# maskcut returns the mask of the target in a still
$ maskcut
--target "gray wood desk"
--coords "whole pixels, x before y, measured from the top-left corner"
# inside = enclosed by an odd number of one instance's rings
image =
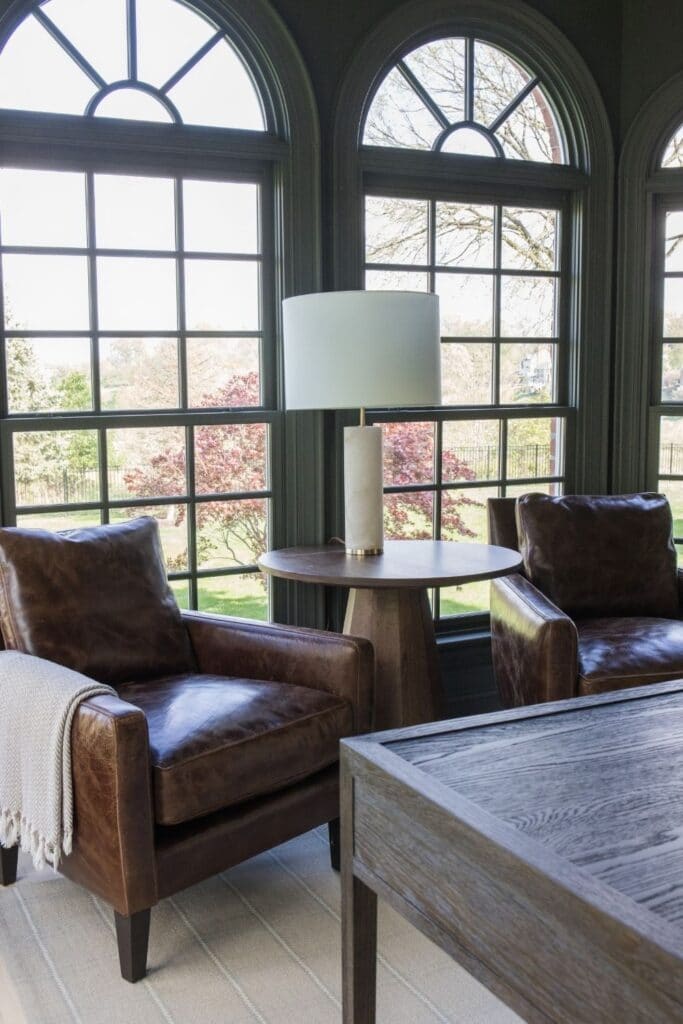
[[[543,1024],[671,1024],[683,1021],[683,680],[630,690],[395,731],[342,742],[342,849],[344,1024],[373,1024],[375,1017],[376,899],[383,897],[530,1023]]]
[[[350,587],[344,626],[345,633],[370,639],[374,646],[376,669],[374,727],[380,729],[431,721],[439,717],[442,693],[433,622],[427,592],[428,588],[488,579],[508,574],[522,565],[519,552],[493,545],[431,540],[386,541],[383,555],[360,557],[348,556],[342,547],[334,545],[290,548],[268,552],[259,559],[259,569],[276,576],[306,582]]]

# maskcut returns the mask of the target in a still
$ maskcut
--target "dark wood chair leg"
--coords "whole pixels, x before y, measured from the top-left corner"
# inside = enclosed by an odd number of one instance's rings
[[[124,980],[134,983],[145,977],[146,973],[148,944],[151,912],[149,908],[138,912],[128,917],[115,912],[115,921],[121,974]]]
[[[336,872],[340,872],[340,818],[329,821],[328,826],[331,865]]]
[[[8,886],[16,882],[19,847],[17,846],[7,848],[0,846],[0,885]]]

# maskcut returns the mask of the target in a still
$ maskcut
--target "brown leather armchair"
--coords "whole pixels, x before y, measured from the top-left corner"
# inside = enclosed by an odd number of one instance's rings
[[[332,864],[338,868],[338,739],[370,728],[373,652],[367,640],[309,630],[179,611],[167,585],[156,522],[145,517],[125,524],[59,534],[17,529],[0,529],[0,625],[5,646],[53,660],[116,687],[118,696],[99,696],[79,705],[72,731],[75,832],[73,853],[60,862],[60,871],[109,903],[114,909],[122,976],[132,983],[145,975],[151,907],[163,898],[325,822],[330,822]],[[16,879],[17,849],[0,851],[0,884],[11,884]]]
[[[489,542],[520,550],[525,572],[491,582],[491,625],[493,665],[501,701],[508,707],[562,699],[683,677],[683,624],[681,620],[680,574],[677,570],[670,508],[664,495],[646,494],[619,496],[567,496],[555,498],[531,493],[520,498],[488,499]]]

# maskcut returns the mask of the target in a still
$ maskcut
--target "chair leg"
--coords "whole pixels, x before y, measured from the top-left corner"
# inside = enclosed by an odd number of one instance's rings
[[[149,908],[128,916],[124,916],[115,911],[115,921],[121,974],[124,980],[134,983],[145,977],[146,973],[148,944],[151,912]]]
[[[8,886],[16,882],[19,847],[17,846],[7,848],[0,846],[0,885]]]
[[[328,826],[331,866],[336,872],[340,872],[340,818],[329,821]]]

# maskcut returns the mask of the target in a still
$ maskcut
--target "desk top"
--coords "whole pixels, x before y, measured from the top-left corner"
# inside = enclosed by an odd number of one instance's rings
[[[384,554],[361,557],[347,555],[341,546],[333,545],[290,548],[267,552],[258,561],[259,568],[275,576],[316,583],[357,587],[406,587],[411,588],[463,583],[503,576],[518,569],[521,564],[521,555],[513,550],[492,545],[463,542],[420,540],[385,541]]]

